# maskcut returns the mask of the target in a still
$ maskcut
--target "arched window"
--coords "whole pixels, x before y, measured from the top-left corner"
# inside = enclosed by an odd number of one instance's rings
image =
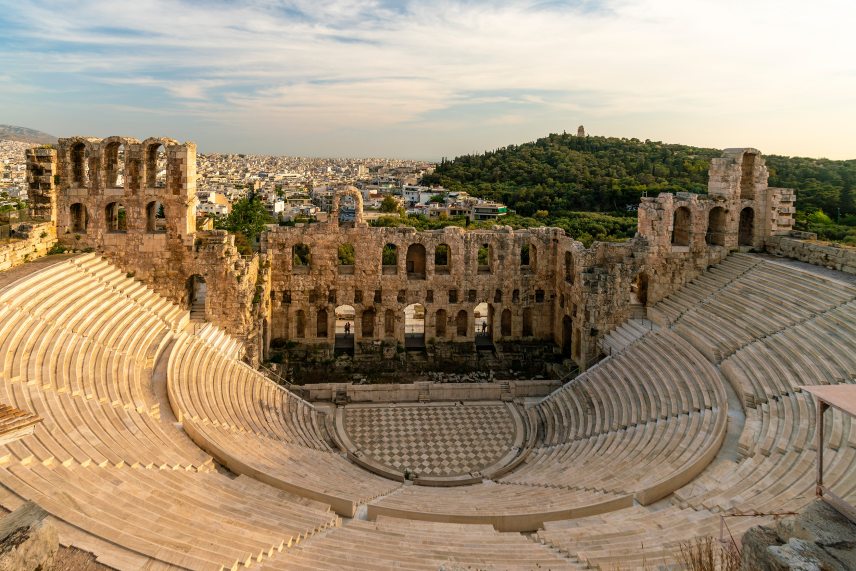
[[[110,188],[121,188],[124,186],[125,172],[125,146],[119,142],[112,142],[105,148],[105,166],[106,186]]]
[[[435,315],[435,334],[437,338],[445,338],[447,329],[447,312],[443,309],[439,309]]]
[[[84,204],[80,203],[75,203],[70,206],[71,232],[86,232],[88,225],[88,213]]]
[[[295,315],[295,336],[298,338],[304,338],[305,336],[306,323],[305,312],[302,310],[298,310]]]
[[[328,313],[326,309],[319,309],[316,315],[316,336],[319,338],[324,338],[328,337]]]
[[[566,251],[564,256],[564,260],[565,280],[570,284],[574,284],[574,270],[573,255],[570,251]]]
[[[502,291],[501,289],[497,289],[495,290],[494,299],[494,303],[501,303],[503,295],[502,296]]]
[[[382,274],[387,275],[393,275],[397,273],[398,253],[398,248],[393,244],[388,243],[383,247],[382,254]]]
[[[426,250],[423,244],[411,244],[408,248],[406,256],[406,263],[407,275],[409,279],[425,279],[426,257]]]
[[[745,153],[742,160],[741,170],[740,191],[740,198],[751,200],[755,198],[754,175],[754,169],[757,155],[753,153]]]
[[[363,338],[373,338],[376,318],[376,313],[374,309],[370,308],[363,311],[361,318],[361,334]]]
[[[491,273],[492,269],[493,256],[492,247],[488,244],[484,244],[479,247],[477,255],[478,269],[478,273],[487,274]]]
[[[106,206],[105,211],[106,228],[108,232],[115,233],[122,233],[127,232],[127,217],[125,208],[121,203],[111,202]]]
[[[354,307],[350,305],[340,305],[334,309],[335,321],[334,329],[335,341],[334,351],[344,351],[353,354],[355,343],[355,321],[356,313]]]
[[[147,204],[146,209],[146,228],[148,233],[165,233],[167,229],[166,226],[166,215],[164,205],[159,201],[152,201]]]
[[[72,184],[79,186],[85,186],[87,182],[88,168],[86,157],[86,145],[82,142],[78,142],[73,145],[70,150],[70,154],[72,169]]]
[[[690,229],[691,221],[691,214],[689,209],[685,207],[679,207],[674,213],[672,239],[672,245],[677,246],[689,246]]]
[[[149,146],[146,151],[146,186],[150,188],[164,188],[166,184],[167,159],[165,150],[162,144],[156,143]]]
[[[355,256],[355,250],[353,244],[347,243],[343,243],[338,246],[337,252],[338,270],[340,274],[354,274]]]
[[[512,293],[512,303],[519,303],[520,295],[519,289],[514,289]]]
[[[309,246],[301,243],[293,245],[292,250],[292,271],[295,273],[308,273],[311,262],[311,255]]]
[[[468,330],[468,316],[466,310],[460,310],[456,317],[456,335],[459,337],[466,337]]]
[[[481,302],[474,307],[474,332],[476,336],[492,336],[493,320],[493,308],[486,302]]]
[[[708,226],[706,234],[706,244],[711,245],[725,246],[725,237],[727,229],[727,211],[722,207],[715,207],[710,211],[708,221]]]
[[[435,249],[435,258],[434,263],[435,269],[434,268],[435,274],[443,275],[449,274],[451,263],[451,252],[450,247],[446,244],[440,244]]]
[[[501,330],[500,332],[502,337],[510,337],[512,334],[512,315],[511,310],[506,308],[502,311],[501,318]]]
[[[750,207],[747,207],[741,210],[740,216],[738,233],[739,243],[740,246],[754,246],[754,209]]]
[[[533,336],[532,312],[531,308],[524,308],[522,314],[522,335],[525,337],[529,337]]]
[[[395,337],[395,315],[392,309],[386,309],[384,316],[384,332],[386,337]]]

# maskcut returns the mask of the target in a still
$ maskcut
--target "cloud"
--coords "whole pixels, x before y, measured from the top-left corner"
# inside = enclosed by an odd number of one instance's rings
[[[23,89],[55,91],[54,100],[46,95],[38,103],[60,109],[71,99],[122,108],[156,108],[168,129],[193,132],[197,121],[255,129],[258,139],[274,145],[285,131],[298,140],[309,141],[319,132],[348,131],[378,138],[394,128],[411,130],[413,150],[444,125],[460,128],[460,147],[468,150],[480,140],[478,129],[488,124],[510,143],[536,127],[558,131],[590,120],[634,132],[615,133],[665,138],[684,134],[683,123],[692,118],[701,144],[717,144],[733,116],[735,135],[754,126],[772,141],[799,141],[788,129],[776,127],[776,112],[787,122],[796,115],[820,125],[838,117],[837,128],[856,128],[848,100],[856,91],[856,65],[851,61],[856,45],[848,27],[856,15],[855,5],[820,0],[810,5],[796,1],[680,0],[410,0],[259,0],[228,2],[147,0],[131,3],[80,0],[72,9],[61,3],[22,3],[0,0],[0,67],[11,80],[0,83],[0,95]],[[856,150],[837,134],[829,140],[846,146],[827,155]]]

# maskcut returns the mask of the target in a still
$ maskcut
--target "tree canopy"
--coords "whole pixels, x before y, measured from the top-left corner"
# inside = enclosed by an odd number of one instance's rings
[[[245,251],[249,244],[254,244],[258,236],[264,231],[267,224],[276,223],[266,209],[265,205],[258,196],[252,195],[235,201],[232,205],[232,211],[226,217],[215,217],[215,228],[223,229],[236,234],[236,243],[242,253],[250,253]]]

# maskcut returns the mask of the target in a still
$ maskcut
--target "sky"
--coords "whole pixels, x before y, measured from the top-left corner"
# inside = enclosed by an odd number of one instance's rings
[[[42,1],[0,0],[0,122],[38,129],[59,136],[164,136],[197,142],[200,152],[235,152],[310,156],[395,157],[431,160],[494,149],[585,126],[588,134],[656,140],[718,148],[752,146],[765,153],[846,159],[856,159],[856,3],[851,0],[534,0],[530,1],[430,0],[358,0],[226,1],[178,0]]]

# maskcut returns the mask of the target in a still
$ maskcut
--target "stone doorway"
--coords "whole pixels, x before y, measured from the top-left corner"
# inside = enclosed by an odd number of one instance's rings
[[[204,278],[198,274],[194,274],[187,280],[188,296],[188,307],[190,311],[190,317],[191,321],[206,321],[206,315],[207,285]]]

